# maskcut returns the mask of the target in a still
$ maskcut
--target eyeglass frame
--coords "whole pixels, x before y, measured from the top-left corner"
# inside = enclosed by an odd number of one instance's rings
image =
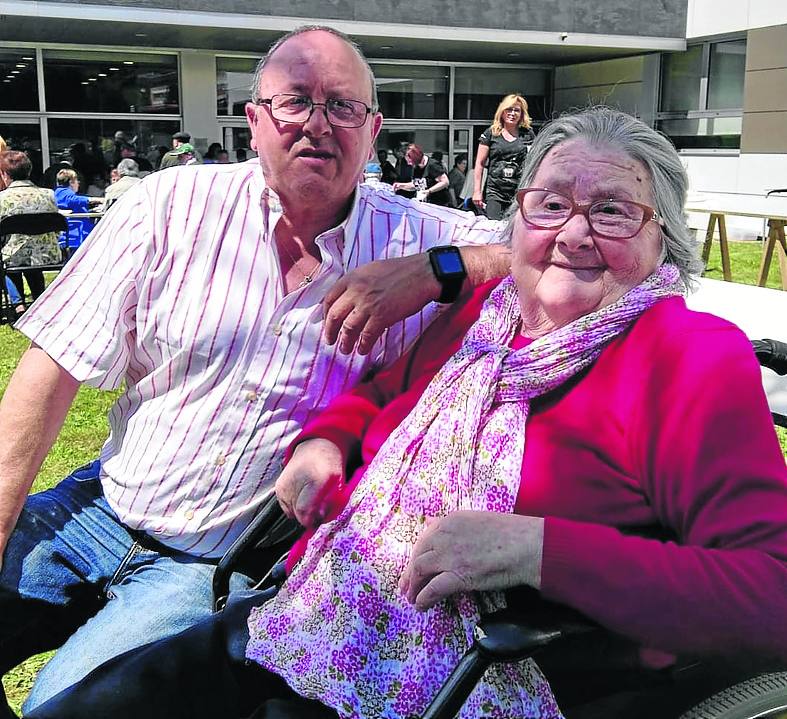
[[[268,98],[257,98],[250,101],[257,106],[267,105],[270,109],[271,115],[275,120],[287,124],[306,124],[311,118],[313,113],[317,107],[322,107],[327,122],[333,127],[348,129],[362,127],[366,122],[368,116],[375,113],[376,110],[362,101],[350,98],[329,98],[324,102],[320,103],[316,102],[308,95],[296,93],[276,93]],[[292,97],[300,97],[308,99],[311,105],[308,114],[304,120],[298,121],[281,119],[275,116],[273,110],[273,100],[277,97],[281,96]],[[364,106],[365,112],[362,123],[356,125],[337,125],[331,121],[328,109],[328,103],[342,101],[358,103]]]
[[[548,188],[530,187],[517,190],[515,197],[517,202],[519,213],[523,220],[534,228],[544,230],[558,230],[563,228],[575,215],[580,214],[584,216],[590,228],[594,234],[605,239],[618,240],[629,239],[636,236],[651,221],[657,222],[660,227],[664,227],[663,219],[657,210],[648,205],[631,200],[622,200],[614,198],[606,198],[584,203],[578,203],[569,195]],[[644,210],[643,218],[637,230],[629,235],[611,235],[597,230],[592,223],[590,216],[590,210],[594,205],[606,202],[626,202],[637,206]],[[523,208],[523,199],[526,194],[533,191],[546,192],[557,194],[571,201],[571,211],[561,224],[549,226],[539,225],[533,222],[525,216]]]

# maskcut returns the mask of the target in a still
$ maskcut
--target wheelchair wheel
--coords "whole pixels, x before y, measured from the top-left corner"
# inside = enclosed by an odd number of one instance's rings
[[[787,719],[787,671],[757,676],[728,688],[712,696],[682,715],[678,719]]]

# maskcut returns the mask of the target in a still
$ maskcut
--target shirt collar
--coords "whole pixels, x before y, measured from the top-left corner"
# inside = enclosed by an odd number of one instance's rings
[[[315,242],[320,249],[332,250],[328,243],[333,241],[340,257],[344,254],[344,248],[347,244],[347,237],[354,237],[357,231],[361,193],[360,186],[356,186],[348,213],[344,220],[337,225],[323,232],[315,238]],[[272,237],[272,231],[282,213],[282,207],[277,193],[267,184],[262,167],[257,158],[248,162],[255,162],[257,166],[254,178],[260,192],[260,203],[264,219],[266,236]]]

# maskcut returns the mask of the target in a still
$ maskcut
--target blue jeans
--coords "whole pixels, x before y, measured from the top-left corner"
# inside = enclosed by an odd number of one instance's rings
[[[105,501],[99,480],[99,461],[95,461],[71,474],[54,488],[29,497],[6,548],[0,579],[0,672],[4,673],[25,659],[44,650],[61,648],[40,673],[23,708],[26,712],[77,681],[103,662],[131,649],[182,631],[212,614],[212,581],[215,563],[164,549],[123,525]],[[232,590],[248,587],[249,580],[238,573],[232,577]]]
[[[10,303],[15,306],[22,304],[22,299],[19,292],[14,284],[6,274],[5,279],[6,288],[9,298]]]

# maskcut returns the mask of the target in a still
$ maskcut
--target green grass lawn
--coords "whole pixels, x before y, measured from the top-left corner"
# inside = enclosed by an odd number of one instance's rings
[[[50,452],[32,490],[39,491],[52,486],[72,469],[97,456],[108,431],[106,415],[117,393],[103,392],[82,386],[70,411],[58,440]],[[3,681],[10,704],[17,711],[28,692],[36,674],[50,655],[40,655],[29,660],[5,677]],[[755,285],[759,263],[760,243],[730,243],[731,267],[734,280]],[[28,343],[23,336],[6,326],[0,326],[0,393],[4,392],[10,376]],[[721,279],[720,255],[716,242],[711,254],[707,276]],[[768,286],[780,287],[774,261],[771,271]],[[782,448],[787,458],[787,432],[779,429],[779,437]]]

